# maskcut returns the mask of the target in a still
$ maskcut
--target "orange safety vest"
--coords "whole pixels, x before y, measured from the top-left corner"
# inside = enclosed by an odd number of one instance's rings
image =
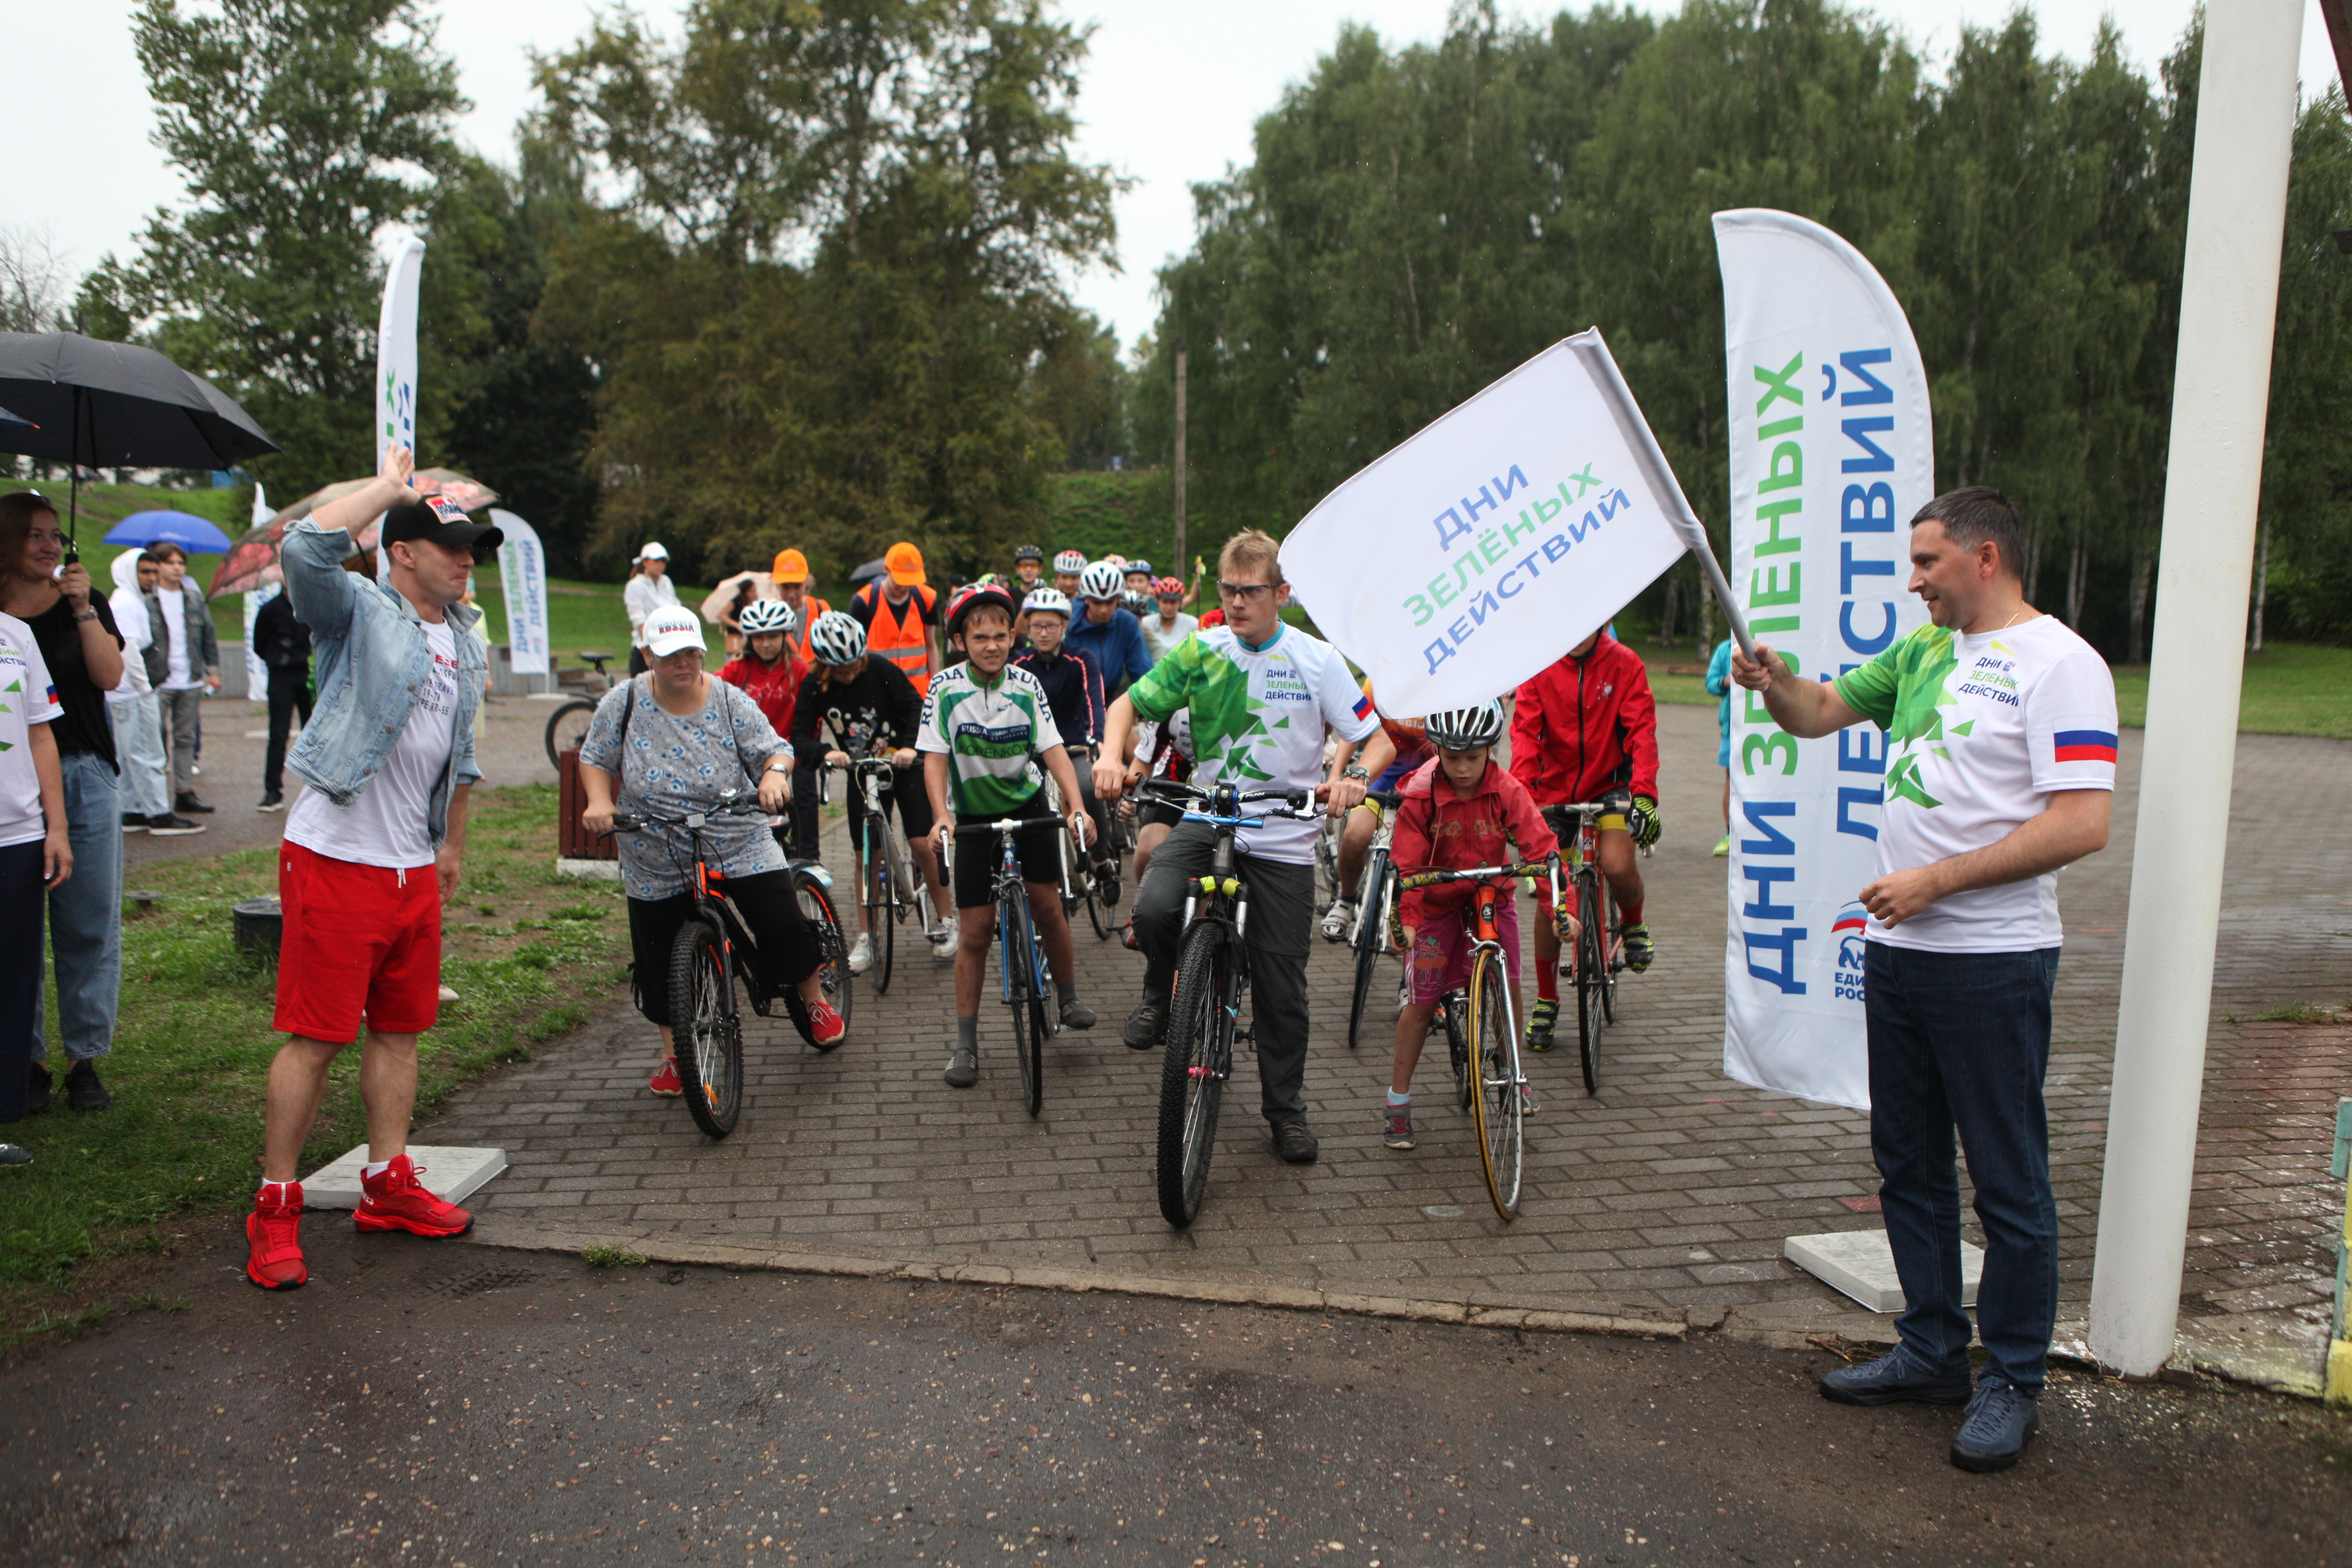
[[[790,645],[802,662],[814,665],[810,638],[814,625],[818,617],[831,611],[829,603],[813,595],[804,594],[799,628]]]
[[[903,613],[891,605],[879,579],[860,590],[858,597],[867,603],[871,613],[867,626],[867,651],[895,663],[920,691],[927,682],[929,650],[926,616],[937,604],[937,592],[926,585],[912,588]]]

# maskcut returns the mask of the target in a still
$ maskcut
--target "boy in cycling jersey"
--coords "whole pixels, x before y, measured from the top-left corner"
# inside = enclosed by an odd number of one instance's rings
[[[1601,818],[1598,859],[1621,916],[1626,966],[1637,973],[1650,967],[1655,946],[1643,919],[1643,886],[1634,850],[1655,844],[1661,828],[1655,791],[1659,762],[1654,698],[1640,656],[1604,631],[1598,631],[1518,688],[1510,728],[1511,772],[1541,805],[1619,799],[1624,806]],[[1550,1049],[1558,1012],[1558,942],[1549,925],[1539,923],[1536,935],[1538,998],[1529,1020],[1526,1044],[1535,1051]]]
[[[1525,786],[1491,759],[1507,726],[1502,703],[1498,700],[1431,715],[1425,728],[1435,756],[1402,781],[1392,847],[1398,870],[1459,869],[1540,859],[1557,851],[1558,842]],[[1476,890],[1473,883],[1452,883],[1403,893],[1391,945],[1408,956],[1409,1001],[1400,1013],[1383,1124],[1386,1147],[1405,1151],[1416,1147],[1411,1121],[1411,1084],[1426,1036],[1444,994],[1468,985],[1475,937],[1465,918]],[[1497,900],[1496,926],[1505,956],[1515,1016],[1519,1004],[1520,958],[1516,895]],[[1571,942],[1579,926],[1564,905],[1553,920]],[[1523,1111],[1536,1110],[1532,1093],[1523,1089]]]
[[[1194,784],[1205,787],[1230,781],[1245,788],[1309,789],[1337,813],[1360,801],[1364,770],[1351,763],[1356,747],[1379,727],[1338,650],[1280,619],[1287,595],[1275,540],[1254,528],[1232,536],[1220,554],[1219,589],[1229,624],[1184,641],[1112,705],[1094,772],[1097,794],[1115,802],[1126,784],[1126,742],[1135,720],[1165,721],[1179,709],[1190,709],[1196,759]],[[1294,1165],[1313,1163],[1320,1147],[1306,1122],[1303,1080],[1308,1034],[1306,965],[1313,919],[1313,823],[1270,816],[1264,826],[1238,833],[1234,846],[1247,863],[1251,913],[1245,939],[1253,952],[1254,998],[1263,1106],[1279,1158]],[[1183,823],[1168,835],[1138,891],[1134,925],[1149,961],[1143,1003],[1129,1016],[1123,1038],[1131,1048],[1149,1049],[1164,1036],[1183,919],[1183,883],[1209,870],[1215,833],[1202,823]],[[1327,769],[1323,750],[1327,728],[1339,738]],[[1261,816],[1271,808],[1263,803],[1244,809]]]
[[[953,826],[1003,818],[1047,816],[1039,762],[1059,787],[1070,830],[1083,846],[1090,828],[1076,776],[1043,689],[1029,672],[1011,666],[1015,606],[1003,587],[977,584],[961,592],[949,608],[948,634],[961,638],[966,658],[935,676],[925,700],[917,747],[924,754],[925,780],[936,824],[929,847],[944,853]],[[982,984],[995,922],[994,890],[999,858],[994,841],[975,839],[958,845],[953,858],[953,889],[961,931],[955,970],[957,1035],[943,1078],[950,1087],[968,1088],[977,1082],[977,1024]],[[1097,1016],[1077,998],[1074,944],[1060,899],[1058,847],[1051,832],[1031,831],[1016,837],[1015,850],[1035,931],[1054,972],[1060,1023],[1073,1029],[1091,1028]]]

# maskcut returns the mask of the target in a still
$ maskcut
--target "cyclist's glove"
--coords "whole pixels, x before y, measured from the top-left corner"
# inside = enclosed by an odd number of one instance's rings
[[[1628,814],[1628,826],[1636,846],[1646,848],[1654,845],[1661,834],[1660,808],[1654,798],[1647,795],[1635,795]]]

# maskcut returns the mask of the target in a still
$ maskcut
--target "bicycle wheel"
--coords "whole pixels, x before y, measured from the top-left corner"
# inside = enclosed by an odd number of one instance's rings
[[[1587,871],[1578,875],[1579,915],[1583,926],[1577,942],[1576,981],[1580,1055],[1583,1079],[1589,1096],[1598,1092],[1600,1037],[1605,1019],[1605,990],[1607,984],[1602,902],[1597,874]]]
[[[1014,1048],[1026,1110],[1033,1119],[1039,1115],[1042,1104],[1042,1048],[1045,1028],[1036,992],[1038,961],[1026,899],[1008,893],[999,898],[1000,959],[1011,1010]]]
[[[803,914],[816,932],[823,956],[818,973],[822,993],[827,1002],[846,1024],[851,1017],[854,979],[848,969],[846,942],[829,891],[814,872],[804,869],[794,873],[794,890]],[[816,1045],[795,988],[785,991],[788,1010],[805,1040]],[[835,1048],[819,1046],[821,1051]]]
[[[721,955],[722,938],[716,923],[692,917],[680,929],[672,948],[669,989],[676,1067],[688,1109],[700,1130],[714,1140],[724,1139],[734,1130],[740,1114],[742,1075],[740,1020]]]
[[[581,749],[593,722],[597,704],[583,699],[576,699],[559,705],[550,718],[544,731],[545,750],[551,768],[560,767],[558,757],[562,751]]]
[[[1204,1194],[1223,1081],[1230,1068],[1230,1039],[1223,1033],[1227,1021],[1220,1002],[1231,958],[1224,947],[1225,931],[1213,922],[1197,921],[1184,934],[1164,1047],[1157,1140],[1156,1181],[1160,1209],[1169,1225],[1181,1229],[1191,1226]]]
[[[1098,940],[1108,940],[1118,928],[1118,922],[1114,911],[1117,900],[1117,883],[1095,876],[1093,867],[1086,867],[1082,876],[1086,891],[1084,900],[1089,921]]]
[[[1608,890],[1604,880],[1599,900],[1607,919],[1599,948],[1605,958],[1601,967],[1601,1003],[1604,1019],[1611,1024],[1617,1022],[1616,1005],[1620,973],[1623,966],[1623,950],[1622,933],[1622,916],[1616,907],[1614,897]]]
[[[1441,1001],[1442,1026],[1445,1033],[1457,1110],[1467,1112],[1471,1108],[1473,1090],[1470,1060],[1470,1035],[1465,1014],[1465,994],[1457,991],[1447,994]]]
[[[1350,1050],[1358,1048],[1361,1025],[1381,955],[1386,951],[1389,905],[1393,889],[1388,850],[1376,847],[1369,854],[1360,886],[1359,910],[1352,942],[1355,952],[1355,970],[1347,1044]]]
[[[866,890],[867,925],[875,948],[873,969],[869,971],[877,995],[887,994],[891,977],[895,952],[893,866],[896,844],[886,822],[877,817],[868,821]]]
[[[1499,954],[1486,950],[1474,958],[1469,993],[1468,1034],[1474,1057],[1475,1083],[1471,1105],[1478,1133],[1481,1163],[1487,1190],[1499,1215],[1507,1222],[1517,1214],[1521,1179],[1522,1106],[1515,1032],[1507,999],[1505,966]]]

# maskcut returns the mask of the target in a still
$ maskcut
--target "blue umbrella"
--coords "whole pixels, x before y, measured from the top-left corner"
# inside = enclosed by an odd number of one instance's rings
[[[194,553],[226,553],[233,542],[220,528],[205,519],[175,510],[151,510],[134,513],[115,525],[103,537],[104,544],[143,547],[160,542],[171,542]]]
[[[0,408],[0,429],[37,429],[36,425],[5,408]]]

